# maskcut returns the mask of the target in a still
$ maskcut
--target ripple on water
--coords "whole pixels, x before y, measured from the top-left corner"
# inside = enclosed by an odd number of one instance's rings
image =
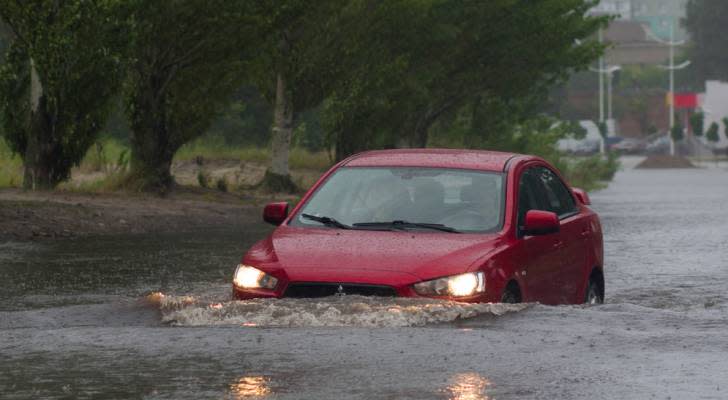
[[[258,299],[242,301],[228,301],[222,302],[208,301],[192,296],[174,296],[155,293],[147,296],[147,300],[158,305],[162,314],[162,321],[177,326],[196,326],[229,325],[272,327],[338,327],[343,326],[366,327],[396,327],[419,326],[471,318],[482,315],[500,315],[511,312],[517,312],[529,307],[525,304],[473,304],[431,299],[407,298],[383,298],[356,296],[353,295],[318,299]]]

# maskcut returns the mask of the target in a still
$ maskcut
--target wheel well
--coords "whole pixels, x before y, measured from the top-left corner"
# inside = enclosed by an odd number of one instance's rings
[[[510,280],[507,284],[504,290],[504,293],[509,292],[513,294],[517,301],[515,302],[521,302],[522,300],[522,296],[520,288],[520,286],[517,281],[513,280]]]
[[[604,277],[603,273],[601,269],[596,266],[592,271],[589,278],[590,282],[595,282],[598,288],[598,292],[601,298],[604,299],[605,293],[605,288]]]

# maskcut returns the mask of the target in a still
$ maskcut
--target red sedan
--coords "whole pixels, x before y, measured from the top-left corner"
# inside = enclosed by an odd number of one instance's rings
[[[365,151],[333,166],[306,194],[291,212],[287,203],[271,203],[264,208],[264,220],[278,226],[271,235],[252,246],[234,272],[233,297],[240,300],[263,297],[281,298],[286,297],[302,298],[344,295],[430,297],[470,302],[540,302],[546,304],[581,303],[602,303],[604,295],[602,232],[598,216],[588,207],[590,201],[585,192],[569,187],[554,167],[539,157],[487,151],[428,149]]]

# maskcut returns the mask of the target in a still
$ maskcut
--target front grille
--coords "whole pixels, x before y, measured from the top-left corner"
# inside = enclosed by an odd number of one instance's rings
[[[341,293],[349,295],[392,297],[396,296],[396,292],[393,288],[388,286],[374,285],[344,284],[326,283],[294,283],[289,285],[284,293],[284,297],[295,298],[315,298],[331,296]],[[338,290],[341,286],[341,291]]]

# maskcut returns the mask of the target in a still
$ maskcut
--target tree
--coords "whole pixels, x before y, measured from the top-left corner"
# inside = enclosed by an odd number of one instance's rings
[[[601,53],[603,47],[589,38],[607,19],[584,16],[594,2],[579,0],[548,0],[536,2],[497,0],[486,2],[465,2],[454,0],[412,2],[404,0],[391,0],[368,8],[370,17],[362,18],[373,28],[354,40],[352,58],[359,61],[350,67],[356,70],[334,93],[328,104],[326,121],[338,146],[343,141],[349,148],[336,152],[339,159],[374,143],[423,147],[427,145],[430,128],[440,119],[482,96],[491,104],[498,102],[510,104],[522,99],[544,97],[548,88],[565,79],[572,70],[583,69]]]
[[[694,112],[690,117],[689,122],[693,132],[697,136],[702,136],[704,132],[704,113],[700,112]]]
[[[728,81],[728,53],[726,49],[728,45],[728,2],[721,0],[689,0],[686,6],[686,18],[682,21],[692,38],[689,53],[690,58],[693,62],[692,68],[694,77],[701,83],[709,79]]]
[[[121,53],[123,49],[124,21],[113,16],[117,10],[112,0],[70,0],[66,1],[40,0],[16,1],[0,0],[0,15],[13,36],[13,42],[7,54],[6,62],[0,69],[0,109],[2,113],[3,134],[13,151],[21,155],[24,165],[24,187],[30,189],[45,189],[53,187],[70,176],[71,167],[78,164],[103,126],[108,114],[114,94],[118,91],[122,77]]]
[[[215,117],[231,99],[234,93],[248,77],[249,60],[254,56],[254,45],[265,26],[252,0],[134,0],[126,3],[131,16],[132,26],[129,74],[125,92],[127,112],[131,128],[131,178],[141,190],[167,190],[173,183],[170,168],[174,154],[185,143],[203,134]]]
[[[709,127],[706,133],[706,139],[714,144],[720,141],[719,131],[719,127],[717,123],[713,122]]]
[[[339,45],[341,32],[347,30],[341,23],[341,15],[351,2],[347,0],[284,0],[269,5],[268,13],[273,26],[273,32],[262,45],[261,57],[256,60],[256,80],[261,91],[266,94],[274,108],[271,135],[271,163],[264,180],[263,185],[273,191],[293,191],[297,189],[290,177],[288,160],[294,125],[300,113],[320,105],[336,79],[341,79],[340,73],[344,71],[339,65],[340,60],[346,56],[346,49]]]
[[[684,136],[683,131],[683,127],[681,123],[678,122],[671,128],[670,133],[672,139],[677,142],[683,140]]]

